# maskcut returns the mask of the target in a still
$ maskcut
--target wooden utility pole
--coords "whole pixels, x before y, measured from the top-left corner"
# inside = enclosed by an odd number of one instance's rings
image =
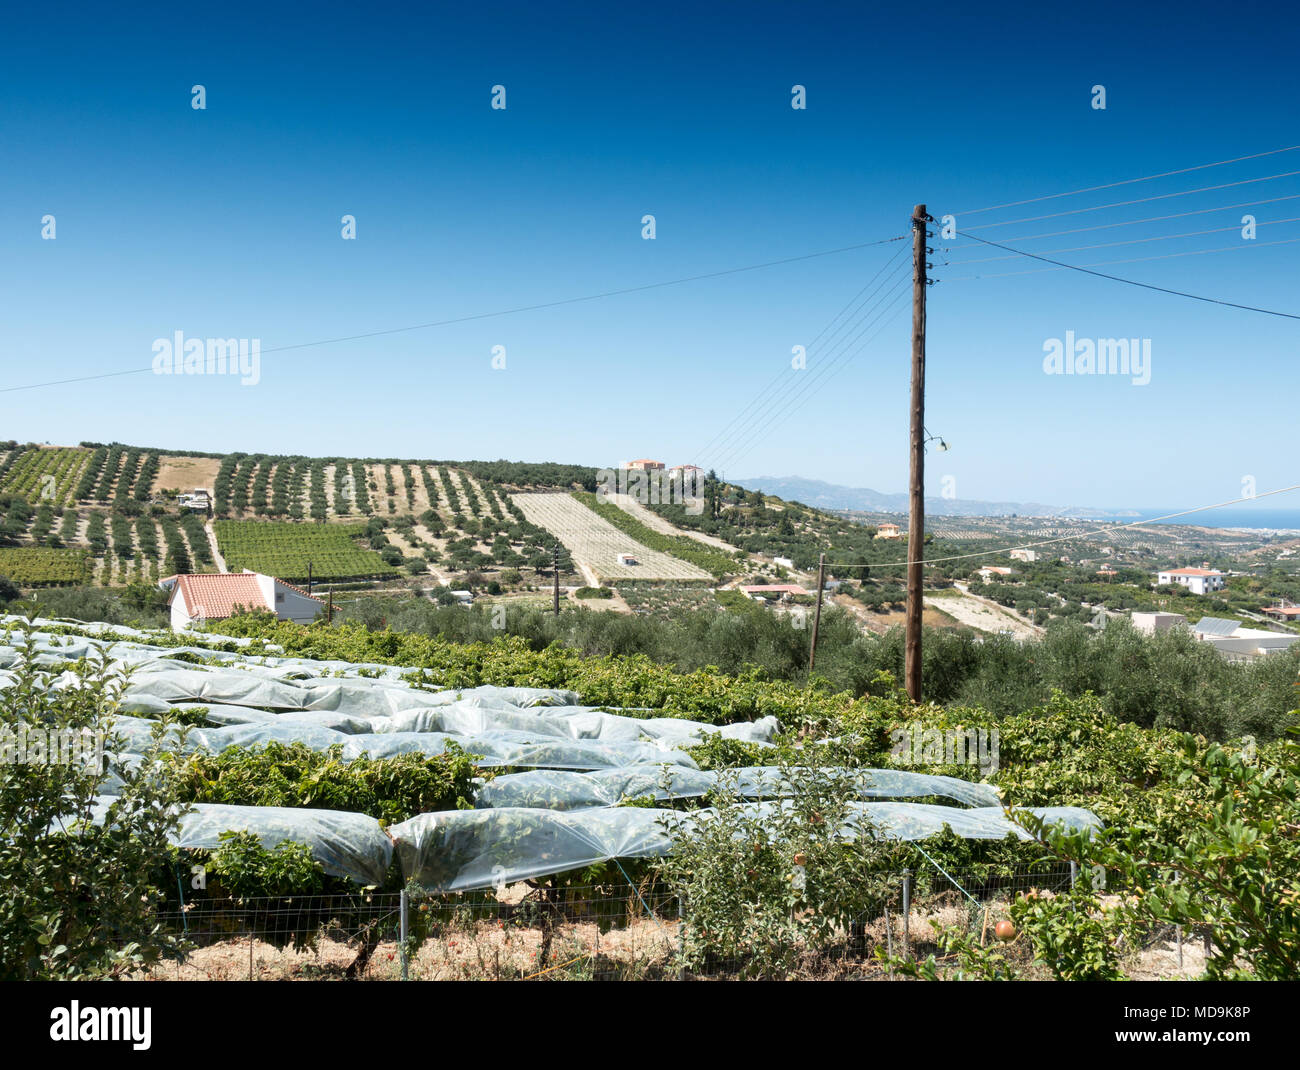
[[[312,565],[310,561],[308,564],[307,577],[307,593],[310,598],[312,592]]]
[[[332,624],[332,618],[334,607],[333,608],[332,590],[332,586],[328,593],[327,624]]]
[[[912,217],[914,274],[910,428],[909,533],[907,549],[907,603],[905,637],[905,686],[911,701],[920,702],[922,697],[922,608],[924,517],[924,419],[927,262],[927,223],[929,218],[925,204],[917,204]]]
[[[809,666],[810,675],[813,670],[815,663],[815,658],[823,596],[825,555],[819,554],[817,596],[816,608],[812,633]]]
[[[553,598],[554,602],[554,612],[557,617],[560,613],[559,556],[559,547],[557,543],[553,550],[554,594]]]

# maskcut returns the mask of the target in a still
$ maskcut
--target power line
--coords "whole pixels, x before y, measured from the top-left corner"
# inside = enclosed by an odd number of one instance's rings
[[[972,230],[1011,226],[1022,223],[1032,222],[1114,208],[1191,195],[1300,175],[1300,170],[1281,173],[1189,190],[1157,195],[1125,201],[1068,210],[1031,217],[985,224],[978,224],[973,227],[964,227],[961,232],[967,234]]]
[[[1286,487],[1244,496],[1222,502],[1197,507],[1152,518],[1099,528],[1093,531],[988,550],[937,558],[926,558],[920,563],[929,565],[1008,553],[1013,550],[1030,549],[1141,527],[1279,494],[1300,490],[1300,482]],[[827,562],[834,567],[864,567],[875,568],[906,566],[916,563],[912,561],[895,562]]]
[[[904,240],[908,236],[900,236],[862,243],[754,264],[636,286],[605,291],[598,293],[406,326],[262,349],[263,354],[289,351],[459,324],[503,316],[542,310],[716,278],[848,252]],[[23,385],[0,388],[0,392],[12,392],[79,383],[152,372],[152,366],[145,368],[136,368]]]
[[[855,335],[844,337],[825,353],[818,353],[817,357],[824,359],[839,349],[839,354],[817,369],[812,376],[790,381],[784,372],[782,378],[788,385],[786,398],[779,394],[770,399],[748,424],[733,431],[722,441],[717,450],[715,457],[730,459],[739,443],[749,442],[757,429],[765,428],[777,417],[783,407],[788,405],[806,390],[815,387],[825,375],[827,370],[849,353],[848,347],[854,345],[877,321],[886,304],[897,296],[897,291],[907,278],[907,272],[900,267],[876,288],[878,296],[867,310],[859,313],[852,327],[860,328]]]
[[[815,346],[831,327],[843,316],[889,267],[906,247],[901,244],[893,255],[882,266],[877,272],[849,301],[814,338],[807,348]],[[714,437],[701,449],[695,452],[695,456],[703,456],[722,436],[726,435],[730,428],[745,416],[747,412],[785,378],[784,372],[779,372],[767,386],[739,413],[726,425],[715,433]]]
[[[891,282],[896,289],[902,273],[901,269],[896,269],[894,273],[886,277],[866,300],[861,303],[851,318],[837,330],[837,334],[846,327],[851,331],[861,328],[856,335],[847,335],[815,354],[813,358],[820,360],[829,357],[836,351],[852,345],[870,326],[869,319],[892,295],[892,291],[884,292]],[[745,438],[760,421],[767,422],[783,403],[780,390],[764,403],[748,423],[738,425],[719,441],[714,456],[726,456],[737,440]],[[791,383],[790,372],[783,372],[778,377],[778,382],[788,390],[803,385],[803,381],[796,381],[797,385]]]
[[[1098,191],[1221,166],[1293,151],[1300,149],[1300,145],[1294,145],[1272,150],[1155,174],[1058,193],[964,211],[957,215],[972,215],[994,210]]]
[[[1098,243],[1082,246],[1059,248],[1044,250],[1045,253],[1059,253],[1092,250],[1202,236],[1241,229],[1241,224],[1233,224],[1229,226],[1169,235],[1160,235],[1120,241]],[[951,266],[962,266],[1015,259],[1015,255],[1009,255],[970,260],[944,261]],[[1256,224],[1260,227],[1300,222],[1300,216],[1277,220],[1269,220]]]
[[[837,363],[829,364],[821,372],[819,378],[806,381],[800,391],[789,398],[783,410],[775,410],[765,423],[753,427],[749,434],[735,444],[726,456],[724,464],[733,465],[746,456],[755,439],[778,421],[792,417],[827,382],[846,367],[848,362],[866,349],[898,315],[907,305],[905,292],[893,294],[893,302],[886,305],[875,321],[876,330],[854,350],[837,358]]]
[[[853,310],[817,350],[814,345],[826,332],[830,324],[819,333],[818,338],[804,350],[814,349],[814,356],[821,357],[824,351],[832,352],[844,343],[844,339],[835,340],[846,328],[852,330],[869,312],[863,311],[879,294],[894,275],[886,275],[882,281],[880,276],[887,271],[905,247],[900,245],[899,250],[854,297],[845,308]],[[783,369],[721,432],[717,433],[704,449],[697,451],[697,456],[702,456],[717,444],[717,451],[721,451],[734,436],[744,432],[746,425],[742,421],[745,414],[757,406],[756,415],[772,405],[778,396],[772,392],[787,382],[789,373]],[[843,315],[845,310],[841,310],[831,322]],[[870,288],[872,292],[864,294]]]
[[[1040,234],[1016,236],[1007,240],[1022,241],[1064,236],[1098,230],[1129,226],[1155,222],[1160,222],[1215,212],[1275,203],[1300,198],[1300,193],[1273,198],[1240,202],[1230,205],[1218,206],[1134,220],[1128,220],[1062,230]],[[968,247],[963,245],[943,246],[946,251],[955,251]]]
[[[1213,304],[1285,318],[1300,320],[1300,314],[1296,314],[1246,305],[1176,290],[1092,270],[1088,266],[1073,265],[1021,250],[996,242],[973,236],[974,240],[1061,268],[1072,270],[1097,277],[1155,291]],[[1236,249],[1246,246],[1233,246],[1211,250],[1199,250],[1188,253],[1168,254],[1164,256],[1138,259],[1165,259],[1176,256],[1201,254]],[[1261,244],[1266,245],[1289,244],[1300,239],[1285,239]]]

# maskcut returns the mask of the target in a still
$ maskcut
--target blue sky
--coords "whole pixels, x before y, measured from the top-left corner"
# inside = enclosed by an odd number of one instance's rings
[[[622,12],[600,5],[503,4],[411,11],[400,5],[164,7],[128,11],[56,6],[11,13],[0,51],[0,387],[151,367],[153,340],[170,336],[260,338],[261,382],[145,373],[0,394],[3,437],[58,442],[111,439],[176,448],[465,459],[506,457],[603,465],[638,456],[721,465],[732,477],[793,474],[893,492],[906,487],[909,314],[902,296],[870,346],[805,386],[840,350],[809,345],[898,249],[897,243],[596,301],[321,346],[274,349],[667,281],[904,234],[913,203],[981,225],[1300,171],[1300,151],[968,217],[966,211],[1300,144],[1293,50],[1299,16],[1245,5],[1099,5],[964,12],[957,6],[659,4]],[[1029,261],[957,264],[997,253],[957,239],[930,292],[928,426],[953,448],[930,457],[929,493],[948,475],[959,497],[1095,505],[1194,505],[1235,497],[1248,475],[1262,491],[1294,482],[1298,324],[1055,271],[962,281],[962,277],[1043,268]],[[1300,312],[1300,244],[1264,244],[1299,236],[1300,199],[1235,209],[1226,206],[1300,193],[1300,175],[976,232],[996,241],[1208,208],[1187,218],[1024,242],[1033,251],[1153,236],[1153,243],[1058,254],[1072,263],[1233,248],[1097,269],[1263,308]],[[1082,338],[1151,338],[1151,381],[1043,374],[1043,342],[1069,331]],[[786,403],[720,444],[709,442],[771,382]],[[1171,240],[1168,235],[1236,226],[1249,210],[1262,224],[1253,247],[1234,230]],[[792,345],[810,346],[806,371],[790,369]],[[357,240],[341,240],[342,215],[356,216]],[[806,86],[807,110],[790,108],[792,85]],[[191,85],[205,85],[207,110],[191,108]],[[56,216],[56,240],[41,240],[43,215]],[[656,215],[656,240],[640,237],[645,213]],[[506,110],[489,107],[495,84],[506,86]],[[1093,85],[1106,86],[1106,110],[1091,107]],[[492,368],[492,347],[505,346],[506,368]]]

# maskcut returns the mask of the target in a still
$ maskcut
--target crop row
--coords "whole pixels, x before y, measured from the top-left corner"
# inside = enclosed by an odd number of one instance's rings
[[[34,448],[18,451],[0,480],[0,491],[18,494],[34,501],[39,500],[55,506],[70,502],[79,475],[91,456],[91,451],[78,448]]]
[[[307,578],[309,564],[313,576],[323,579],[353,579],[386,578],[398,575],[397,570],[385,562],[379,553],[359,547],[351,540],[365,531],[360,525],[330,525],[218,520],[214,526],[221,552],[231,570],[247,568],[286,580],[298,580]]]

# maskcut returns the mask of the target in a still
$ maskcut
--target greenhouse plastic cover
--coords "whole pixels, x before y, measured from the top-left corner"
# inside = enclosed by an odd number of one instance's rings
[[[681,813],[636,807],[614,807],[566,812],[541,809],[507,807],[496,809],[427,813],[390,827],[404,874],[429,892],[454,892],[490,888],[571,870],[614,859],[663,856],[672,849],[672,826],[707,820],[714,810]],[[863,802],[850,805],[851,816],[840,833],[847,842],[865,834],[896,840],[920,840],[942,831],[946,824],[959,836],[976,839],[1031,838],[998,808],[965,809],[924,804]],[[1077,829],[1098,827],[1098,819],[1087,811],[1065,807],[1028,810],[1043,819]],[[760,818],[770,804],[748,804],[753,815]]]
[[[529,771],[498,777],[479,789],[476,809],[419,815],[386,831],[367,815],[322,810],[201,804],[181,822],[177,846],[215,848],[222,831],[247,829],[269,847],[285,839],[307,844],[326,872],[368,884],[382,881],[395,845],[405,873],[432,891],[460,891],[544,876],[616,858],[660,856],[671,847],[670,824],[708,819],[709,809],[685,813],[615,805],[624,799],[699,797],[727,784],[745,799],[760,818],[792,790],[774,766],[705,773],[681,748],[714,734],[764,745],[780,727],[774,718],[719,727],[644,711],[617,711],[581,706],[576,692],[556,689],[488,686],[429,692],[404,681],[418,669],[211,650],[199,634],[188,647],[152,646],[145,632],[103,627],[90,636],[36,632],[30,638],[37,663],[51,669],[102,653],[131,675],[114,729],[126,742],[114,762],[137,766],[162,713],[203,708],[216,728],[191,728],[182,746],[178,728],[167,727],[163,744],[190,752],[216,753],[233,746],[296,741],[318,750],[338,745],[344,758],[442,753],[453,740],[487,766],[513,766]],[[1008,819],[992,786],[904,770],[840,770],[861,796],[841,834],[849,841],[859,834],[909,840],[929,837],[948,827],[960,837],[986,839],[1028,835]],[[1083,828],[1101,824],[1089,811],[1063,807],[1031,810],[1041,818]],[[23,636],[0,633],[0,690],[9,685]],[[76,674],[65,672],[52,679],[53,687],[80,687]],[[956,806],[887,801],[907,798],[949,798]],[[113,772],[105,789],[122,784]]]
[[[309,846],[313,857],[327,874],[351,879],[365,885],[382,884],[390,865],[393,851],[392,841],[377,820],[364,814],[318,809],[229,805],[225,804],[192,804],[192,810],[181,817],[172,845],[188,849],[215,849],[220,846],[221,834],[228,831],[253,832],[264,847],[271,848],[286,840]],[[103,822],[116,797],[104,795],[97,798],[90,817],[95,823]]]
[[[651,798],[661,800],[702,796],[720,787],[732,789],[740,797],[765,798],[791,794],[792,790],[777,767],[745,767],[720,774],[682,768],[665,769],[661,764],[618,768],[587,773],[536,770],[497,777],[478,790],[475,804],[481,808],[519,806],[566,810],[615,805],[626,799]],[[971,807],[1000,807],[1000,797],[994,786],[942,776],[888,769],[822,770],[827,774],[848,779],[862,798],[945,797]]]

